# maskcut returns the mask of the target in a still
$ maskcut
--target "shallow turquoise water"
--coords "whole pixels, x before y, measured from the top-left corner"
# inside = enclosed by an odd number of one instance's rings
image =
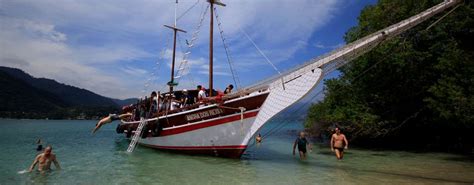
[[[329,148],[322,146],[315,146],[307,161],[302,162],[291,155],[292,142],[295,138],[296,131],[302,128],[299,124],[291,124],[276,134],[264,139],[263,145],[250,147],[243,158],[239,160],[210,157],[181,155],[167,153],[139,146],[134,153],[129,154],[125,152],[129,142],[123,136],[115,133],[115,125],[108,125],[93,136],[89,133],[95,123],[94,121],[58,121],[36,120],[0,120],[0,143],[2,149],[0,153],[0,184],[189,184],[415,184],[474,184],[474,159],[456,155],[436,153],[416,153],[393,151],[375,151],[352,149],[348,150],[343,161],[336,161]],[[36,155],[35,142],[40,136],[46,144],[52,144],[63,169],[45,174],[33,173],[18,173],[28,168]],[[264,128],[263,133],[275,126],[271,123]]]

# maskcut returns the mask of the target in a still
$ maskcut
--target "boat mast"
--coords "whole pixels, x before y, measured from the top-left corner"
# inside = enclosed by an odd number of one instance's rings
[[[214,10],[214,4],[216,4],[222,6],[227,6],[218,0],[208,0],[208,1],[210,4],[210,36],[209,55],[209,97],[212,97],[213,95],[213,28]]]
[[[186,33],[184,30],[177,28],[177,12],[178,0],[176,0],[175,7],[175,13],[174,26],[172,26],[164,25],[164,26],[173,30],[173,48],[172,57],[171,74],[170,81],[168,82],[170,94],[171,95],[173,91],[173,87],[177,85],[174,81],[174,69],[175,65],[176,47],[176,43],[177,33],[178,31]]]

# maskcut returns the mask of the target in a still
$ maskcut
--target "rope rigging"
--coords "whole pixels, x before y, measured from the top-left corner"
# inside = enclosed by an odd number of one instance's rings
[[[234,67],[232,62],[230,54],[230,50],[226,42],[226,41],[219,16],[217,12],[216,6],[215,8],[214,6],[214,11],[219,31],[223,44],[229,65],[231,73],[233,78],[234,84],[236,84],[236,89],[237,89],[241,86],[240,84],[240,80]]]
[[[184,15],[185,15],[198,4],[200,0],[197,0],[193,5],[184,11],[181,15],[177,17],[177,20],[181,19]]]
[[[239,28],[240,30],[253,45],[258,51],[265,59],[273,68],[276,72],[281,75],[282,74],[277,68],[269,59],[260,49],[256,44],[245,31],[241,28]]]
[[[154,65],[152,71],[150,75],[152,77],[147,78],[147,79],[144,84],[144,86],[141,92],[142,95],[141,95],[139,99],[143,99],[147,94],[147,92],[149,89],[149,87],[154,80],[158,81],[159,77],[159,74],[156,74],[157,71],[159,71],[161,64],[160,59],[163,59],[166,53],[166,50],[164,49],[162,49],[160,53],[158,58],[160,58],[154,63],[157,65]],[[164,39],[162,40],[166,40],[164,48],[167,48],[171,41],[171,39]],[[167,38],[171,38],[169,37],[164,37]],[[155,78],[153,78],[154,76]]]
[[[276,79],[272,79],[264,84],[258,84],[246,90],[248,92],[258,94],[262,92],[269,94],[259,108],[257,116],[253,122],[248,128],[249,130],[243,134],[244,129],[243,125],[245,106],[239,107],[241,118],[241,131],[244,141],[248,143],[249,139],[260,130],[262,126],[270,120],[280,119],[277,125],[264,134],[264,137],[269,137],[278,132],[290,122],[295,121],[289,117],[285,119],[278,115],[287,108],[293,105],[299,106],[292,110],[288,110],[289,114],[299,113],[317,98],[324,92],[324,88],[309,96],[307,101],[301,104],[295,104],[309,93],[331,72],[346,64],[351,60],[369,51],[381,43],[388,38],[392,38],[420,23],[436,13],[442,11],[456,0],[446,0],[444,4],[442,3],[417,15],[369,35],[330,53],[312,60],[292,70],[282,73],[275,66],[258,47],[244,30],[240,29],[247,38],[273,68],[277,71],[279,75]],[[207,6],[202,12],[202,15],[196,31],[194,33],[185,53],[178,69],[178,76],[171,76],[173,82],[173,78],[179,79],[183,75],[187,74],[186,70],[189,70],[188,60],[188,56],[193,45],[197,37],[204,18],[208,10],[214,11]],[[229,64],[233,74],[232,64],[228,49],[217,13],[216,15],[221,36],[227,55]],[[353,81],[359,80],[362,75],[375,68],[381,61],[379,61],[366,69],[361,73],[357,75]],[[158,117],[146,120],[141,120],[144,126],[149,121],[153,119],[160,119]],[[150,79],[145,83],[145,88],[148,88]],[[221,107],[236,110],[238,109],[234,107]],[[234,81],[237,85],[237,80],[234,76]],[[339,86],[336,91],[341,90]],[[248,145],[252,147],[255,143]],[[278,83],[281,78],[281,84]],[[168,115],[166,114],[166,120]]]
[[[292,117],[290,116],[282,120],[274,127],[262,135],[263,138],[267,138],[280,131],[289,123],[293,121]],[[307,107],[309,103],[314,103],[317,97],[321,95],[324,91],[324,89],[320,89],[322,90],[317,91],[312,97],[298,108],[288,113],[290,115],[296,115],[301,114],[303,109]],[[336,70],[342,66],[348,63],[348,61],[343,60],[339,60],[329,65],[325,65],[324,68],[322,78],[326,77],[328,74]],[[358,80],[364,75],[368,72],[373,69],[379,64],[386,60],[381,60],[373,64],[368,67],[354,78],[352,82],[354,82]],[[257,143],[254,142],[253,143],[249,145],[249,147],[253,146]],[[377,44],[372,46],[370,47],[372,48],[378,46],[380,43]],[[334,91],[339,91],[342,87],[339,88]],[[273,120],[278,119],[276,116]],[[281,115],[280,120],[282,116]]]
[[[199,22],[194,32],[193,32],[191,40],[187,43],[187,48],[183,56],[182,60],[178,66],[178,70],[175,77],[174,77],[177,83],[178,82],[181,78],[189,73],[189,68],[188,61],[189,55],[191,52],[192,47],[193,47],[195,42],[198,38],[200,30],[201,27],[209,8],[209,5],[207,5],[207,7],[202,11]]]

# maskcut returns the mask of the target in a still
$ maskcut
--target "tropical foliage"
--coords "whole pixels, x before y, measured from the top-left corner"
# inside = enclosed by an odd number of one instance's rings
[[[327,134],[329,127],[336,125],[341,126],[354,142],[370,146],[383,144],[392,146],[413,147],[427,146],[431,149],[472,150],[474,118],[474,13],[472,1],[465,1],[461,6],[438,22],[434,24],[445,12],[406,32],[378,46],[373,50],[340,69],[342,75],[338,78],[325,81],[325,99],[313,105],[309,111],[306,125],[318,134]],[[377,4],[363,9],[358,19],[358,25],[350,29],[345,35],[345,39],[348,43],[416,14],[440,2],[439,0],[380,0]]]

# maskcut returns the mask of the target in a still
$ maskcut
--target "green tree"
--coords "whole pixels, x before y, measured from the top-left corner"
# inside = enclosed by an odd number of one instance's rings
[[[456,149],[470,150],[472,146],[474,122],[474,60],[473,56],[474,16],[473,3],[467,0],[463,5],[426,31],[426,28],[442,16],[440,15],[378,46],[370,52],[358,58],[340,69],[342,74],[340,78],[325,81],[325,99],[315,104],[310,108],[306,125],[318,133],[327,132],[327,128],[335,124],[344,128],[353,141],[366,145],[382,143],[393,145],[409,144],[415,147],[431,145],[431,148],[450,149],[456,144]],[[348,31],[344,38],[349,43],[418,13],[437,4],[440,0],[380,0],[376,5],[365,7],[358,18],[359,24]],[[419,133],[424,133],[422,138]]]

